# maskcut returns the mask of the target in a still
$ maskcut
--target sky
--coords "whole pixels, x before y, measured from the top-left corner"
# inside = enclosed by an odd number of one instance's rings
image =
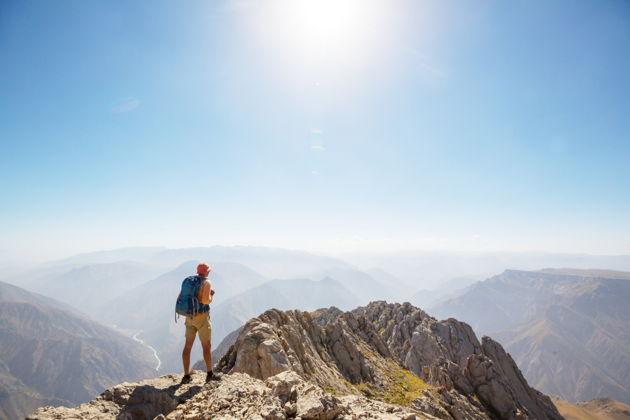
[[[4,0],[0,10],[0,257],[57,258],[75,253],[129,246],[263,245],[326,252],[414,250],[583,252],[598,254],[630,254],[630,6],[627,1],[443,1],[362,0],[94,1],[56,1]]]

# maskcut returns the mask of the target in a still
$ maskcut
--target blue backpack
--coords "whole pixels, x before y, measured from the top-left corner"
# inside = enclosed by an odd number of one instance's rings
[[[201,304],[198,299],[199,292],[202,284],[205,278],[200,276],[190,276],[183,280],[180,293],[177,299],[175,308],[176,316],[176,322],[177,320],[177,315],[188,316],[193,316],[197,314],[206,313],[210,311],[210,308],[208,304]]]

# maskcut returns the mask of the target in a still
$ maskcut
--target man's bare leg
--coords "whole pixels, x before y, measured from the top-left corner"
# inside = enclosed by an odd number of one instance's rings
[[[209,340],[207,341],[202,341],[201,343],[203,351],[203,355],[206,366],[207,372],[211,372],[212,370],[212,364],[211,345],[211,341]]]
[[[185,375],[189,375],[191,373],[189,368],[190,366],[190,358],[191,352],[195,338],[196,337],[191,337],[193,338],[186,338],[185,345],[182,353],[182,357],[184,372]]]

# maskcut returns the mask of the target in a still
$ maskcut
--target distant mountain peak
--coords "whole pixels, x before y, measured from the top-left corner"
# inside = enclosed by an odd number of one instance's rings
[[[600,278],[617,279],[630,280],[630,272],[599,269],[586,269],[564,268],[546,268],[538,271],[542,273],[564,275],[594,278]]]

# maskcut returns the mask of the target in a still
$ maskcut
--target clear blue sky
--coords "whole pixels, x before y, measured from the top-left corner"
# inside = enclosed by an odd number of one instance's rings
[[[136,245],[193,246],[219,244],[256,244],[326,251],[377,249],[530,250],[630,254],[630,3],[626,1],[360,1],[356,0],[184,1],[3,1],[0,6],[0,252],[59,256],[76,252]]]

